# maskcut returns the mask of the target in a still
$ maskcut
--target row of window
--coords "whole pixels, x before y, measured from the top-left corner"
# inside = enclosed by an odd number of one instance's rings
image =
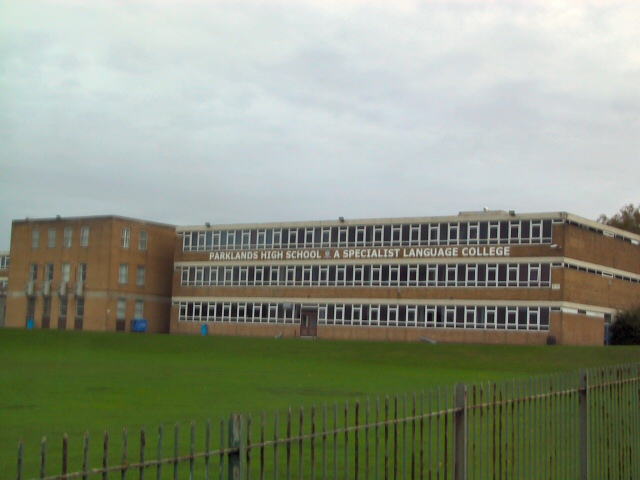
[[[63,240],[62,247],[67,248],[72,247],[73,239],[73,227],[65,227],[63,231]],[[87,247],[89,243],[89,239],[90,227],[83,225],[80,229],[80,234],[79,243],[80,247]],[[55,248],[57,239],[57,230],[54,226],[47,229],[47,248]],[[130,227],[123,227],[121,234],[121,246],[124,248],[130,248],[131,236],[131,231]],[[139,250],[147,250],[148,244],[148,231],[140,231],[138,242],[138,246]],[[40,228],[32,228],[31,248],[40,248]]]
[[[568,263],[564,263],[561,265],[565,268],[568,268],[579,271],[600,275],[609,278],[626,281],[634,283],[640,283],[640,277],[633,277],[629,275],[623,275],[616,273],[606,272],[593,268],[585,267],[580,265],[576,265]]]
[[[121,298],[117,300],[116,320],[126,320],[127,299]],[[85,300],[83,297],[75,297],[75,317],[81,320],[84,316]],[[58,317],[67,317],[68,313],[69,301],[67,297],[60,297],[59,301],[58,312]],[[52,297],[44,297],[42,318],[50,318],[52,309]],[[138,299],[135,302],[134,318],[140,318],[144,317],[144,300]],[[36,297],[29,297],[27,304],[27,317],[35,318]]]
[[[117,302],[116,320],[126,320],[127,300],[123,298],[119,298]],[[134,314],[134,318],[144,318],[144,301],[139,299],[135,301]]]
[[[58,316],[66,318],[68,316],[69,302],[69,298],[65,296],[59,298]],[[84,297],[75,297],[75,317],[81,320],[84,316],[85,301]],[[52,305],[52,297],[45,295],[44,300],[42,318],[47,319],[51,317]],[[33,318],[35,315],[36,301],[36,297],[29,297],[27,304],[27,317]]]
[[[119,265],[119,271],[118,280],[119,284],[127,284],[129,275],[129,265],[124,263]],[[138,265],[136,273],[136,285],[140,286],[144,286],[146,281],[146,267],[142,265]],[[61,282],[70,282],[71,278],[71,267],[70,263],[66,262],[61,264]],[[87,263],[79,263],[78,265],[76,282],[86,282],[87,272]],[[54,281],[54,263],[45,263],[44,278],[45,283]],[[29,281],[34,282],[38,280],[38,272],[39,268],[38,264],[34,263],[30,265],[29,276]]]
[[[551,265],[538,263],[490,264],[421,264],[399,265],[287,265],[247,266],[183,266],[181,273],[181,285],[186,286],[327,286],[420,287],[549,287],[551,282]]]
[[[61,266],[61,282],[71,282],[71,264],[65,261]],[[43,280],[46,282],[52,282],[54,279],[54,263],[45,263],[44,276]],[[81,282],[86,282],[87,270],[87,263],[79,263],[77,269],[77,274],[76,281]],[[29,281],[34,282],[38,280],[39,266],[37,263],[31,263],[29,270]]]
[[[449,305],[442,306],[428,305],[345,304],[318,304],[318,325],[380,326],[448,328],[465,329],[522,330],[537,331],[549,329],[550,308],[546,307],[465,306]],[[300,324],[299,307],[280,303],[221,302],[179,302],[179,320],[197,322],[222,322]]]
[[[129,271],[129,265],[123,263],[119,265],[118,283],[123,285],[128,283]],[[136,286],[144,286],[146,281],[146,267],[142,265],[138,265],[136,273]]]
[[[551,242],[552,232],[552,220],[510,220],[505,221],[448,222],[375,225],[351,225],[316,227],[237,229],[219,230],[196,230],[184,232],[183,243],[183,251],[237,250],[241,249],[322,248],[440,245],[521,244],[538,244]]]

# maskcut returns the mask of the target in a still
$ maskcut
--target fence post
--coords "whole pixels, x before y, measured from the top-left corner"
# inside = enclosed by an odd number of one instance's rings
[[[454,480],[467,480],[467,470],[468,466],[467,459],[468,444],[467,431],[467,386],[461,382],[456,385],[454,396],[454,406],[455,410],[454,417]]]
[[[17,480],[22,480],[23,460],[24,446],[23,439],[21,438],[18,445],[18,454],[17,475]]]
[[[228,480],[239,480],[244,478],[245,453],[245,446],[243,441],[244,425],[244,417],[240,414],[231,414],[228,426],[228,447],[233,450],[228,453]]]
[[[589,476],[589,451],[588,438],[589,434],[588,411],[588,374],[586,369],[580,369],[580,384],[578,392],[579,398],[580,430],[580,480],[588,480]]]

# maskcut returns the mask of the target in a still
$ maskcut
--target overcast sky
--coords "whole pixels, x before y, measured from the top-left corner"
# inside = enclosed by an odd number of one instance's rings
[[[0,0],[0,250],[8,250],[12,218],[116,214],[181,225],[356,218],[446,215],[485,207],[523,212],[567,211],[593,219],[640,199],[640,1],[328,1],[64,1]]]

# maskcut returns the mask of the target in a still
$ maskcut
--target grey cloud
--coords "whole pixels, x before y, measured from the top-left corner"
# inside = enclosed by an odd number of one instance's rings
[[[485,206],[526,211],[567,210],[593,218],[637,199],[640,143],[640,61],[636,51],[640,7],[634,4],[442,3],[418,2],[367,4],[259,4],[239,1],[232,4],[47,4],[34,16],[30,0],[13,5],[0,24],[0,249],[8,247],[8,230],[12,217],[114,213],[174,223],[233,222],[446,214]]]

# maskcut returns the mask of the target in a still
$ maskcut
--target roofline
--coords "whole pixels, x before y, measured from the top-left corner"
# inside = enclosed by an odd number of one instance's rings
[[[60,216],[45,218],[37,218],[27,217],[24,219],[14,219],[11,224],[19,224],[43,222],[69,221],[96,220],[117,220],[130,221],[142,224],[150,224],[159,226],[170,227],[175,229],[177,225],[163,223],[149,220],[123,216],[117,215],[95,215],[91,216],[72,216],[70,217]]]
[[[400,217],[368,218],[350,219],[342,217],[335,220],[307,221],[267,222],[263,223],[259,222],[232,224],[211,224],[209,228],[205,225],[196,225],[178,226],[177,231],[212,228],[219,229],[232,228],[279,227],[324,226],[356,225],[363,224],[371,225],[376,224],[401,223],[421,222],[426,223],[434,221],[440,222],[449,221],[460,221],[461,217],[479,217],[483,220],[503,220],[512,218],[527,219],[561,219],[568,214],[564,212],[536,213],[515,213],[514,211],[496,210],[486,210],[481,211],[463,211],[455,215],[416,217]]]
[[[482,221],[520,219],[562,220],[582,225],[600,231],[608,231],[617,236],[640,242],[640,235],[613,227],[605,224],[563,211],[535,213],[517,213],[512,210],[484,210],[480,211],[462,211],[455,215],[416,217],[397,217],[358,219],[349,219],[343,218],[336,220],[306,221],[273,222],[257,223],[217,224],[185,225],[176,227],[176,232],[181,233],[187,231],[213,229],[217,230],[230,229],[266,228],[281,227],[285,228],[309,226],[314,227],[350,225],[357,225],[364,224],[371,225],[395,223],[409,223],[452,222],[464,220],[475,220]]]

